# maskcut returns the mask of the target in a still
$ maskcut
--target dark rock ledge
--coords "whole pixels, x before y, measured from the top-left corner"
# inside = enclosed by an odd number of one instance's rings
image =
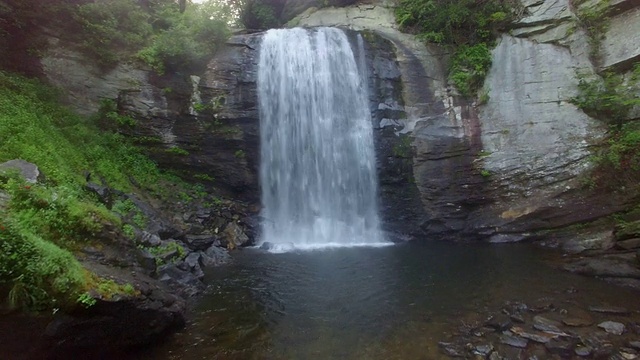
[[[185,325],[185,318],[189,302],[206,289],[203,279],[205,270],[231,263],[230,250],[252,244],[257,232],[256,210],[243,203],[225,200],[207,194],[204,199],[189,202],[161,203],[151,198],[143,198],[144,194],[125,194],[107,186],[88,182],[85,190],[95,193],[109,208],[115,200],[130,201],[146,219],[144,228],[137,228],[131,216],[125,215],[122,220],[136,229],[134,238],[127,237],[120,228],[105,224],[103,231],[74,254],[87,270],[103,279],[131,288],[126,294],[100,295],[108,292],[93,289],[88,293],[97,303],[85,308],[79,305],[70,310],[56,310],[53,315],[4,314],[0,318],[0,359],[59,359],[77,358],[78,354],[97,354],[95,358],[119,358],[134,349],[157,343]]]

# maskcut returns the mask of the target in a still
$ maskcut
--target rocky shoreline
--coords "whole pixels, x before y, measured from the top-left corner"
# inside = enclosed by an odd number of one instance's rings
[[[479,359],[582,359],[586,358],[603,359],[637,359],[640,355],[640,343],[637,338],[640,333],[640,313],[619,307],[599,306],[586,306],[575,301],[559,301],[559,299],[543,298],[533,304],[527,304],[520,302],[506,302],[500,311],[478,315],[476,319],[465,322],[448,338],[438,343],[441,353],[452,358]],[[576,291],[568,288],[567,292]]]

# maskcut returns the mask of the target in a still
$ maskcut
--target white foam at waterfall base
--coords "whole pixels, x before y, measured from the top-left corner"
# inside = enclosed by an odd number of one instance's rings
[[[388,244],[380,230],[377,201],[377,184],[371,120],[366,86],[347,37],[341,30],[333,28],[320,28],[311,30],[297,28],[269,30],[264,36],[261,44],[258,77],[258,91],[261,135],[261,156],[260,177],[262,194],[263,216],[261,243],[267,243],[272,251],[361,246],[377,246]]]

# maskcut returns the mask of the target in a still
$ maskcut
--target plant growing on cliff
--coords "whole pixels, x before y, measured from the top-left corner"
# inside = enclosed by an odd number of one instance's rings
[[[578,81],[578,95],[570,101],[589,115],[601,120],[621,126],[623,122],[627,119],[631,110],[636,106],[640,106],[640,63],[636,63],[630,76],[626,79],[621,75],[617,74],[612,71],[605,71],[599,76],[593,75],[592,77],[582,73],[577,73]]]
[[[494,37],[494,32],[504,28],[514,18],[513,9],[519,4],[512,0],[485,0],[481,1],[469,0],[448,1],[444,0],[401,0],[399,5],[396,9],[396,19],[401,28],[406,31],[417,34],[425,41],[443,44],[450,44],[459,45],[491,42]]]
[[[457,50],[452,59],[449,77],[456,87],[462,96],[469,98],[474,96],[483,85],[486,76],[491,66],[492,61],[490,51],[486,43],[480,43],[473,46],[462,46]]]
[[[491,55],[489,50],[493,43],[497,32],[504,29],[516,17],[515,10],[520,5],[514,0],[485,0],[481,1],[465,0],[457,1],[435,0],[401,0],[399,5],[396,9],[396,19],[402,30],[414,33],[424,41],[453,46],[455,50],[449,71],[449,78],[458,90],[462,96],[469,98],[475,96],[480,88],[491,65]]]
[[[98,129],[90,119],[80,117],[57,103],[57,91],[32,79],[0,72],[0,144],[0,162],[15,159],[23,159],[37,165],[46,179],[35,184],[27,183],[14,172],[0,174],[0,295],[0,303],[5,301],[15,308],[39,310],[77,305],[81,294],[98,287],[103,280],[85,271],[71,252],[100,240],[105,227],[117,227],[122,223],[117,215],[106,208],[95,195],[85,189],[88,172],[95,181],[101,181],[116,189],[129,192],[142,187],[158,194],[162,193],[162,184],[167,182],[176,183],[160,173],[156,165],[138,151],[121,135]],[[138,213],[131,213],[131,222],[140,226],[147,220]],[[124,204],[124,211],[132,205]]]
[[[167,6],[164,12],[163,21],[166,26],[154,34],[149,44],[137,53],[137,57],[149,65],[157,72],[161,74],[168,70],[187,69],[197,66],[205,60],[226,40],[229,35],[228,25],[231,21],[230,8],[214,2],[210,1],[203,4],[189,6],[185,12],[180,14],[174,6]]]
[[[578,21],[578,25],[584,29],[588,36],[588,41],[590,48],[589,54],[592,61],[597,64],[601,59],[601,44],[609,25],[609,20],[606,15],[610,5],[610,0],[602,0],[594,2],[591,6],[581,6],[576,13]],[[578,3],[574,2],[574,6],[578,6],[582,2]]]
[[[78,6],[75,16],[76,21],[80,24],[83,30],[82,35],[82,48],[103,66],[111,66],[119,60],[123,54],[131,53],[144,46],[153,31],[150,21],[150,15],[139,6],[136,2],[128,0],[111,0],[86,3]]]

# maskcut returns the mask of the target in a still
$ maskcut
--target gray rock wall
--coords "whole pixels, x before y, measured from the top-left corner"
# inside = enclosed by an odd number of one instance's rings
[[[594,194],[580,187],[590,167],[588,159],[594,146],[605,133],[601,125],[568,102],[576,93],[576,72],[595,73],[603,67],[625,72],[638,60],[637,34],[639,3],[628,0],[612,0],[608,30],[602,44],[601,64],[592,64],[590,43],[576,16],[595,2],[590,0],[575,8],[570,0],[523,0],[523,17],[501,38],[493,52],[493,65],[483,88],[490,98],[485,105],[461,99],[447,82],[448,53],[444,49],[427,45],[396,28],[392,7],[372,3],[340,8],[309,8],[289,23],[298,26],[336,26],[363,32],[367,41],[371,88],[376,90],[371,98],[381,187],[382,208],[390,229],[452,239],[487,239],[491,241],[508,241],[526,239],[537,231],[592,219],[620,210],[626,200],[609,194]],[[161,138],[160,144],[149,144],[161,163],[195,174],[208,174],[217,180],[213,183],[233,195],[258,201],[257,169],[259,133],[255,84],[259,35],[235,36],[211,61],[200,79],[159,79],[146,71],[122,65],[108,74],[98,74],[76,54],[59,45],[42,60],[48,79],[68,90],[71,102],[85,114],[95,110],[98,98],[119,98],[122,108],[138,114],[142,120],[134,135]],[[185,157],[167,156],[165,150],[173,146],[184,148],[191,154]],[[174,93],[165,92],[167,84],[176,87]]]
[[[303,26],[343,26],[359,30],[368,29],[388,39],[394,44],[402,77],[404,109],[408,116],[397,124],[396,131],[410,136],[413,152],[413,173],[425,213],[422,228],[429,236],[462,239],[482,238],[497,242],[522,240],[531,237],[537,230],[561,227],[573,223],[596,218],[620,209],[624,201],[617,197],[604,197],[584,189],[581,181],[589,172],[592,147],[602,138],[606,129],[569,102],[577,92],[576,72],[593,73],[600,69],[590,60],[591,49],[587,33],[579,24],[578,11],[594,5],[593,1],[584,3],[577,10],[569,0],[522,0],[523,15],[506,36],[502,36],[493,52],[493,65],[483,88],[490,100],[482,105],[458,98],[446,80],[448,54],[441,49],[426,46],[410,35],[400,33],[394,23],[392,8],[379,5],[364,5],[342,8],[309,9],[291,22]],[[603,67],[626,69],[637,59],[636,32],[638,3],[619,0],[611,2],[610,24],[602,45]]]
[[[173,170],[187,180],[207,183],[228,196],[255,202],[259,200],[256,174],[257,144],[257,127],[255,109],[242,99],[255,96],[255,90],[236,86],[248,80],[236,77],[241,69],[237,68],[242,61],[252,61],[242,53],[236,53],[230,50],[248,48],[230,41],[229,46],[218,54],[205,74],[172,74],[160,76],[140,64],[120,64],[109,70],[100,69],[70,44],[65,43],[64,39],[50,38],[50,46],[41,60],[44,75],[50,83],[62,89],[70,106],[81,114],[89,116],[98,112],[102,99],[117,101],[119,111],[136,118],[136,125],[131,128],[122,128],[118,130],[133,137],[150,156],[162,167]],[[223,98],[219,85],[235,87],[234,93]],[[218,83],[208,83],[206,74],[219,73]],[[184,151],[180,153],[172,150],[176,147]],[[231,83],[224,83],[225,79],[231,79]],[[229,103],[222,104],[227,98]],[[213,99],[220,104],[213,104]]]

